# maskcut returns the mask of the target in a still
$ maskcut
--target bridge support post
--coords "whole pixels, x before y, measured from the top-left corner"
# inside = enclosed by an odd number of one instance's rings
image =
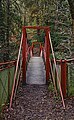
[[[46,84],[48,84],[49,79],[50,67],[49,62],[50,50],[49,37],[49,29],[46,29]]]
[[[66,60],[62,61],[64,60],[61,60],[61,86],[64,99],[66,96],[66,86],[67,82],[66,84],[67,80],[66,82],[67,78],[67,72],[66,74],[67,70],[67,67]]]
[[[24,26],[22,29],[23,33],[23,37],[22,50],[22,81],[23,85],[26,84],[26,30]]]

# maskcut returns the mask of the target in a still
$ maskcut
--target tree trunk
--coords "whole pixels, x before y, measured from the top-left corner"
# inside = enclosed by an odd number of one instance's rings
[[[9,10],[10,6],[10,0],[6,0],[7,6],[7,12],[6,10],[7,14],[7,26],[6,31],[7,29],[6,34],[6,41],[5,45],[6,47],[5,60],[4,61],[10,60],[9,59],[9,33],[10,21],[9,17],[10,15],[10,8]]]
[[[72,57],[74,57],[74,0],[68,0],[70,8],[71,15],[72,19],[72,34],[71,45]]]
[[[39,25],[39,18],[38,13],[36,17],[36,23],[38,27]],[[37,35],[40,35],[40,30],[38,28],[37,33]],[[36,3],[38,8],[39,8],[39,4],[37,0]]]
[[[74,57],[74,19],[72,19],[72,34],[71,45],[72,57]]]
[[[2,6],[2,0],[0,0],[0,61],[3,61],[4,52],[4,48],[5,38],[5,29],[4,26],[5,28],[4,20],[4,16]]]

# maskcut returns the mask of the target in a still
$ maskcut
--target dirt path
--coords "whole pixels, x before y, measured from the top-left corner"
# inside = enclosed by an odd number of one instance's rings
[[[19,87],[19,90],[17,94],[16,99],[13,104],[13,110],[4,110],[3,116],[0,120],[74,120],[74,100],[73,98],[69,100],[66,100],[66,109],[64,112],[60,99],[59,101],[55,99],[53,92],[49,91],[48,92],[48,87],[45,85],[27,85],[23,87]]]

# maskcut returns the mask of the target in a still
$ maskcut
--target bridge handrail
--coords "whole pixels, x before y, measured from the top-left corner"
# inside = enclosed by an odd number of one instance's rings
[[[27,48],[26,53],[26,63],[28,60],[28,56],[30,53],[31,46]]]
[[[16,60],[11,60],[13,61],[2,62],[1,61],[0,66],[4,65],[15,64],[16,62]]]
[[[61,63],[61,60],[63,61],[62,62],[67,61],[65,62],[69,63],[74,61],[74,58],[70,58],[72,59],[64,59],[57,60],[56,58],[56,61],[59,65]],[[54,62],[53,58],[52,61],[53,62]]]
[[[45,63],[46,61],[46,52],[45,47],[43,47],[43,51],[44,57]]]
[[[32,51],[33,52],[32,50],[32,46],[30,46],[30,54],[31,58],[33,55]]]
[[[74,78],[73,74],[74,66],[73,66],[74,65],[74,58],[71,59],[60,59],[60,60],[56,60],[58,67],[60,68],[59,73],[60,73],[61,88],[62,88],[63,96],[64,96],[64,98],[65,98],[69,96],[69,92],[72,95],[74,93],[74,89],[73,89],[73,78]],[[52,60],[52,67],[54,64],[53,60]],[[56,86],[57,86],[57,81],[56,81]],[[54,75],[55,75],[55,72],[54,72]],[[72,86],[71,85],[72,84]],[[54,68],[53,68],[54,69]],[[71,87],[72,87],[72,88]],[[73,91],[73,92],[72,92]]]
[[[14,77],[14,78],[13,82],[14,80],[13,84],[11,96],[10,101],[10,107],[11,109],[13,97],[15,97],[18,85],[19,81],[19,77],[21,72],[22,62],[23,60],[21,52],[24,38],[22,37],[24,37],[23,34],[25,33],[22,33],[20,45],[17,59],[15,72]],[[26,52],[26,57],[25,55],[26,59],[26,65],[25,65],[27,68],[28,57],[30,53],[30,48],[32,47],[28,47],[28,44],[26,42],[26,50],[25,48]],[[20,69],[19,66],[19,61],[20,63]],[[17,76],[17,80],[16,82],[16,78]],[[18,71],[19,68],[19,73]],[[18,73],[18,77],[17,75]],[[27,39],[27,38],[26,37],[26,39]],[[25,47],[25,46],[24,45],[24,47]]]
[[[16,60],[12,60],[12,61],[5,62],[1,62],[0,65],[0,71],[4,71],[3,70],[11,68],[11,67],[16,65]]]

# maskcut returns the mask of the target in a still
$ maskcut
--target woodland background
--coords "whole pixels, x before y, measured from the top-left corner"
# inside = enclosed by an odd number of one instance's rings
[[[0,62],[3,62],[15,59],[17,59],[18,48],[19,46],[22,31],[22,27],[23,25],[30,26],[49,26],[51,31],[51,36],[55,52],[55,55],[57,59],[61,59],[70,58],[74,57],[74,0],[0,0]],[[41,34],[39,36],[39,31],[27,31],[29,36],[28,39],[29,41],[34,40],[42,41],[44,37],[44,35],[43,31],[40,31]]]

